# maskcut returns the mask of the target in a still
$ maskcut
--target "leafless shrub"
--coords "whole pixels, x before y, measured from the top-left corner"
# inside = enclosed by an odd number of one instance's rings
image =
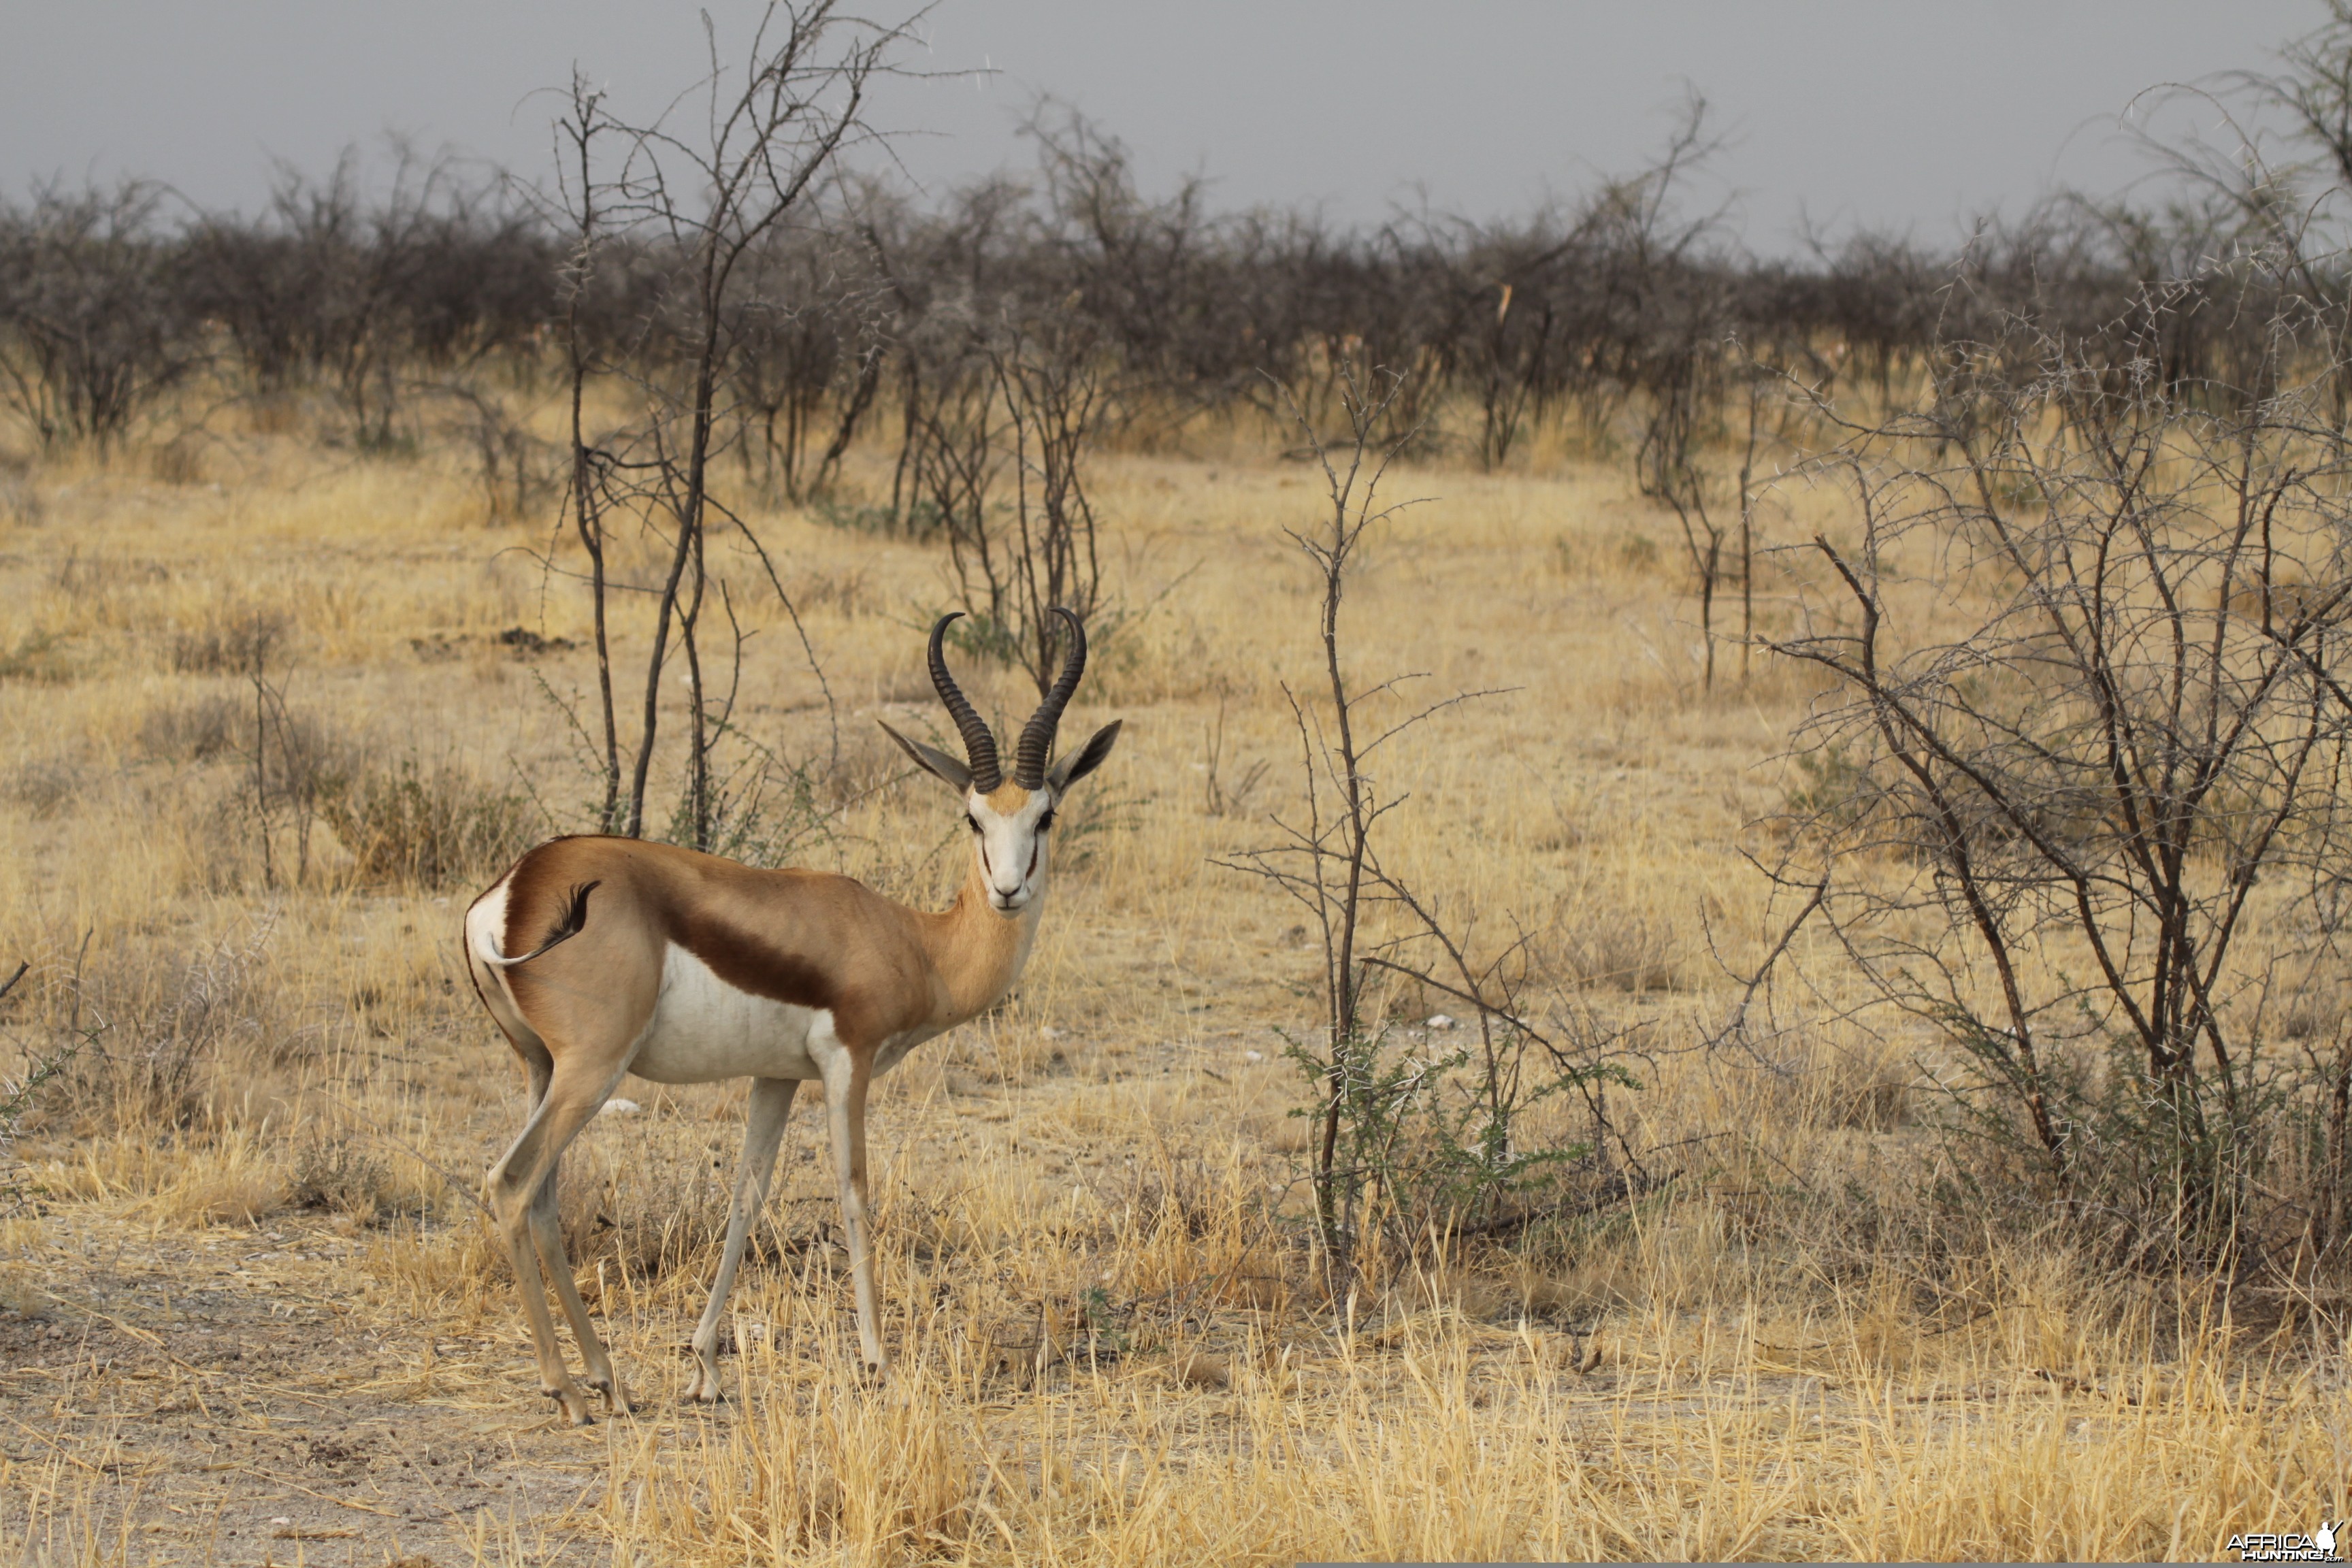
[[[237,730],[245,715],[234,700],[217,696],[155,705],[142,716],[137,733],[138,749],[150,759],[174,762],[210,762],[235,752],[244,742]]]
[[[1832,1078],[1829,1088],[1829,1123],[1837,1128],[1875,1132],[1889,1131],[1909,1123],[1913,1086],[1903,1079],[1879,1072],[1857,1079],[1843,1075]]]
[[[965,619],[953,633],[970,652],[1023,668],[1044,692],[1059,667],[1057,605],[1074,610],[1091,626],[1106,625],[1095,516],[1086,492],[1085,469],[1112,409],[1105,346],[1087,324],[1057,321],[1045,301],[996,300],[997,316],[932,324],[930,363],[908,384],[910,432],[905,466],[917,525],[944,536]],[[929,384],[927,400],[914,389]]]
[[[80,674],[66,637],[37,628],[25,633],[14,647],[0,652],[0,681],[17,681],[40,685],[61,685],[69,683]]]
[[[1400,508],[1381,501],[1381,487],[1404,440],[1378,445],[1392,377],[1368,388],[1351,374],[1346,379],[1344,437],[1330,444],[1297,411],[1324,477],[1327,510],[1317,524],[1286,531],[1321,578],[1318,619],[1323,662],[1312,694],[1286,688],[1301,755],[1302,804],[1271,818],[1281,837],[1219,861],[1260,878],[1301,905],[1319,941],[1321,1027],[1286,1051],[1311,1087],[1315,1101],[1294,1111],[1313,1128],[1305,1176],[1313,1194],[1327,1289],[1468,1236],[1515,1232],[1534,1221],[1569,1164],[1606,1155],[1604,1146],[1539,1136],[1537,1111],[1547,1100],[1581,1094],[1601,1131],[1606,1086],[1633,1082],[1612,1055],[1622,1036],[1590,1029],[1591,1016],[1572,1008],[1543,1016],[1534,945],[1522,936],[1492,953],[1473,949],[1470,916],[1453,919],[1386,867],[1378,826],[1402,802],[1381,796],[1365,763],[1385,743],[1470,693],[1392,715],[1382,710],[1409,676],[1366,681],[1346,656],[1341,610],[1361,546]],[[1475,1025],[1475,1035],[1394,1029],[1382,1017],[1374,987],[1400,980],[1459,1001]],[[1400,929],[1376,932],[1374,915],[1394,917]]]
[[[363,1142],[344,1132],[309,1139],[298,1147],[288,1199],[290,1207],[330,1211],[365,1224],[373,1222],[386,1205],[385,1200],[394,1188],[393,1174],[384,1156]]]
[[[308,384],[323,388],[343,417],[337,437],[371,451],[398,451],[404,442],[400,420],[414,385],[446,383],[451,373],[500,353],[528,359],[534,331],[547,318],[553,290],[554,246],[521,212],[506,206],[499,179],[474,180],[451,158],[427,159],[396,142],[382,197],[368,201],[359,154],[348,149],[331,175],[317,181],[290,168],[281,170],[268,209],[257,221],[209,214],[190,226],[176,247],[187,310],[221,325],[257,395],[282,406],[289,393]]]
[[[60,983],[69,1007],[61,1032],[82,1042],[62,1072],[51,1110],[81,1124],[122,1129],[187,1127],[202,1114],[216,1066],[242,1070],[276,1058],[289,1043],[275,1034],[264,970],[273,925],[268,917],[242,931],[228,933],[183,957],[138,953],[110,955]]]
[[[1619,910],[1605,919],[1579,920],[1549,943],[1559,970],[1584,984],[1636,994],[1675,989],[1681,977],[1681,946],[1669,921],[1646,911]]]
[[[740,330],[760,319],[761,259],[822,202],[844,150],[866,139],[866,95],[877,77],[889,74],[904,34],[840,13],[831,0],[780,1],[764,8],[740,68],[721,63],[715,29],[705,16],[709,73],[687,96],[707,117],[690,135],[685,109],[641,124],[616,118],[602,92],[577,78],[557,134],[563,153],[555,210],[571,245],[564,325],[572,389],[571,521],[587,555],[599,673],[597,748],[605,779],[602,826],[635,836],[644,833],[666,669],[682,657],[694,697],[688,716],[682,840],[709,849],[720,827],[720,747],[731,739],[735,680],[713,681],[704,665],[705,612],[726,619],[739,668],[742,640],[726,579],[712,573],[706,543],[714,527],[727,527],[742,543],[797,622],[772,563],[742,513],[717,489],[716,462],[741,421],[730,417],[730,388],[747,351]],[[656,594],[634,757],[624,764],[611,656],[606,542],[626,518],[658,540],[667,563]],[[649,284],[643,312],[624,333],[600,329],[586,307],[597,280],[635,267]],[[583,422],[583,395],[593,378],[619,377],[642,409],[633,425],[599,436]]]
[[[206,475],[202,443],[190,436],[183,435],[153,446],[147,455],[148,472],[159,482],[173,485],[189,485],[201,482]]]
[[[1249,814],[1251,799],[1272,766],[1269,759],[1259,759],[1240,769],[1236,776],[1227,769],[1225,730],[1226,703],[1221,696],[1216,719],[1204,733],[1205,760],[1202,763],[1202,808],[1211,816],[1240,816]]]
[[[532,840],[536,825],[530,804],[520,795],[491,790],[467,773],[448,765],[427,769],[408,759],[391,768],[364,768],[337,781],[322,795],[323,820],[353,858],[362,879],[400,882],[436,889],[480,878],[513,861]]]
[[[313,861],[313,831],[324,805],[342,794],[352,767],[351,753],[341,735],[315,716],[288,707],[282,684],[273,685],[258,668],[250,679],[252,696],[237,727],[247,743],[238,758],[238,792],[230,800],[259,856],[262,886],[273,889],[284,880],[299,887],[309,879]],[[290,867],[278,839],[289,832],[293,839]]]
[[[31,465],[24,456],[0,448],[0,523],[26,528],[39,526],[46,513],[40,492],[31,475]]]
[[[175,301],[173,260],[155,222],[163,196],[159,186],[130,181],[110,191],[41,188],[27,209],[0,205],[0,397],[15,408],[45,445],[88,439],[101,446],[120,441],[157,396],[197,363],[202,349],[198,322]]]
[[[845,618],[856,618],[876,613],[883,605],[882,596],[863,567],[842,570],[814,570],[803,574],[793,587],[793,601],[805,608],[828,608]]]
[[[69,1030],[58,1032],[47,1044],[26,1042],[10,1030],[5,1037],[21,1065],[16,1074],[0,1077],[0,1160],[12,1154],[21,1128],[31,1119],[45,1090],[66,1072],[86,1041]],[[19,1168],[0,1166],[0,1212],[16,1212],[37,1189]],[[18,994],[32,968],[30,961],[19,961],[8,977],[0,983],[0,1002]]]
[[[472,448],[476,456],[487,521],[495,524],[526,520],[558,492],[556,449],[517,419],[500,397],[458,378],[436,383],[423,388],[454,414],[447,426],[459,442]]]
[[[1324,1080],[1310,1167],[1320,1238],[1332,1267],[1344,1267],[1354,1254],[1361,1205],[1376,1178],[1360,1153],[1384,1145],[1400,1099],[1380,1066],[1380,1039],[1366,1017],[1368,913],[1381,892],[1372,832],[1384,809],[1360,763],[1387,735],[1358,734],[1370,724],[1366,703],[1397,684],[1393,679],[1366,687],[1344,660],[1340,612],[1357,552],[1366,535],[1400,510],[1379,496],[1396,447],[1382,450],[1375,441],[1395,376],[1363,388],[1350,370],[1346,401],[1347,441],[1335,458],[1302,410],[1297,416],[1324,471],[1329,515],[1307,531],[1286,531],[1320,577],[1319,627],[1329,713],[1285,687],[1296,717],[1304,764],[1305,814],[1301,820],[1275,819],[1284,835],[1275,846],[1245,851],[1222,863],[1264,879],[1302,906],[1319,936],[1322,1020],[1318,1039],[1294,1047],[1304,1069]]]
[[[1815,540],[1806,627],[1776,647],[1830,674],[1843,695],[1807,731],[1820,798],[1803,830],[1822,858],[1797,873],[1857,973],[1885,1003],[1930,1026],[1948,1051],[1936,1085],[1988,1192],[2107,1236],[2123,1258],[2230,1266],[2337,1249],[2342,1168],[2297,1194],[2276,1185],[2296,1146],[2317,1139],[2352,1053],[2286,1052],[2266,1021],[2290,989],[2340,985],[2346,960],[2334,911],[2345,828],[2337,784],[2352,756],[2352,706],[2342,683],[2352,524],[2341,499],[2352,455],[2331,405],[2336,316],[2306,299],[2281,308],[2252,384],[2168,382],[2158,373],[2161,323],[2220,283],[2155,292],[2135,317],[2151,335],[2136,359],[2019,322],[1994,342],[1950,344],[1920,409],[1863,426],[1822,468],[1848,486],[1863,522],[1856,540]],[[2292,254],[2273,251],[2239,265],[2254,306]]]
[[[1812,1127],[1872,1133],[1886,1132],[1914,1124],[1924,1084],[1916,1066],[1889,1041],[1831,1039],[1810,1021],[1797,1024],[1771,1042],[1769,1051],[1722,1054],[1720,1071],[1739,1075],[1748,1102],[1761,1108],[1759,1122],[1780,1127]]]
[[[18,768],[5,782],[5,797],[31,811],[37,817],[47,818],[59,814],[86,793],[89,781],[85,768],[68,758],[52,758],[28,763]]]
[[[244,883],[257,870],[262,887],[275,889],[284,873],[298,887],[308,879],[312,867],[312,831],[324,804],[342,790],[355,764],[344,737],[317,716],[289,705],[282,657],[289,623],[274,612],[248,611],[227,614],[201,627],[174,632],[169,648],[173,664],[195,672],[242,674],[248,692],[241,699],[215,697],[152,709],[142,719],[138,739],[142,751],[155,759],[194,762],[234,761],[236,784],[222,796],[210,842],[215,873],[229,883]],[[251,848],[251,861],[231,851],[234,845]]]
[[[793,500],[824,494],[877,396],[887,360],[886,281],[877,269],[869,243],[845,227],[812,226],[774,230],[747,258],[742,294],[730,305],[730,333],[737,346],[730,376],[745,431],[739,450],[747,469],[756,463],[764,483]]]
[[[267,665],[288,640],[292,629],[290,619],[280,612],[254,609],[226,608],[198,626],[176,628],[170,633],[166,649],[169,664],[175,672],[201,675],[248,675],[258,664]]]

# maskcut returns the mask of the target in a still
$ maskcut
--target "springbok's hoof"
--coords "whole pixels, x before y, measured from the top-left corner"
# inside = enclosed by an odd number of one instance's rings
[[[554,1401],[566,1424],[575,1428],[595,1425],[594,1415],[587,1400],[575,1389],[542,1389],[543,1395]]]

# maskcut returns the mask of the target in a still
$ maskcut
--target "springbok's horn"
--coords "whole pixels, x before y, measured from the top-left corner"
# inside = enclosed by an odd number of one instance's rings
[[[1003,782],[994,735],[959,688],[948,668],[942,648],[947,627],[962,615],[961,611],[943,615],[933,626],[929,644],[929,670],[937,691],[961,735],[972,773],[971,787],[983,795],[992,793]]]
[[[1067,624],[1070,638],[1060,674],[1023,731],[1016,752],[1013,782],[1025,789],[1035,791],[1043,786],[1061,714],[1075,692],[1087,661],[1087,640],[1080,620],[1071,610],[1056,605],[1052,611]]]

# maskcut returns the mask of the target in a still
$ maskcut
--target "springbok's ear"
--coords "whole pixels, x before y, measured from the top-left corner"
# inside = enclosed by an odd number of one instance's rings
[[[1122,720],[1114,721],[1100,730],[1074,755],[1066,756],[1052,767],[1048,773],[1048,782],[1056,796],[1068,786],[1098,768],[1110,753],[1123,723]]]
[[[919,766],[953,787],[960,795],[968,791],[971,783],[971,771],[966,763],[931,746],[908,739],[886,723],[880,725]]]

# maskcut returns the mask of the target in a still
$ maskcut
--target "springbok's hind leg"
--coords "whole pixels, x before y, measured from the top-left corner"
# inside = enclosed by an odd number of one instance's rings
[[[589,1319],[562,1244],[558,1202],[560,1155],[534,1196],[530,1214],[531,1232],[541,1268],[555,1289],[582,1351],[588,1385],[603,1393],[609,1413],[628,1410],[629,1404],[614,1377],[609,1356]],[[529,1075],[530,1101],[534,1110],[544,1099],[552,1078],[552,1059],[534,1036],[530,1049],[523,1049]]]
[[[765,1203],[780,1142],[800,1080],[755,1078],[747,1109],[744,1142],[735,1182],[723,1252],[708,1305],[692,1338],[697,1366],[686,1397],[698,1403],[716,1403],[721,1396],[716,1351],[724,1308],[744,1251],[749,1229]]]
[[[562,1240],[558,1199],[558,1168],[551,1168],[530,1205],[530,1228],[540,1262],[565,1313],[582,1353],[586,1384],[603,1395],[608,1414],[626,1413],[631,1406],[616,1377],[607,1349],[597,1334],[581,1296]]]
[[[547,1290],[532,1231],[532,1211],[541,1187],[548,1184],[564,1148],[600,1108],[620,1076],[620,1067],[591,1067],[558,1058],[546,1089],[521,1133],[489,1173],[488,1202],[506,1246],[532,1333],[542,1393],[558,1402],[567,1421],[575,1426],[593,1424],[589,1401],[566,1368],[548,1308]],[[593,1334],[583,1334],[583,1348],[593,1342]]]

